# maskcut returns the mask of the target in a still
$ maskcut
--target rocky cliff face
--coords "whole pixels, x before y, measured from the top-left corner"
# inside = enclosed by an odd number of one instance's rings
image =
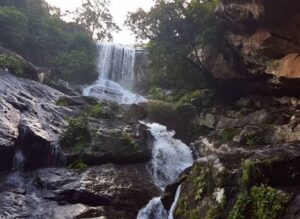
[[[35,81],[15,76],[5,71],[0,71],[0,169],[1,173],[0,182],[0,218],[87,218],[104,216],[111,219],[120,218],[135,218],[140,208],[146,205],[151,198],[159,194],[159,189],[154,185],[146,168],[146,163],[151,157],[153,139],[146,127],[137,121],[145,117],[144,113],[131,115],[130,111],[115,104],[107,102],[101,102],[93,98],[77,96],[70,97],[54,89]],[[50,169],[44,169],[48,167],[55,167]]]
[[[270,92],[275,94],[290,93],[300,95],[295,83],[299,79],[300,75],[299,54],[300,50],[299,41],[300,32],[299,28],[300,22],[300,16],[299,12],[300,4],[298,0],[291,0],[283,2],[279,0],[236,1],[232,0],[222,0],[216,10],[216,14],[223,29],[225,35],[227,51],[225,51],[221,54],[214,54],[212,70],[214,75],[218,78],[224,80],[240,80],[241,86],[235,85],[241,90],[249,92],[254,87],[261,92]],[[249,87],[249,89],[243,88],[243,86]],[[226,87],[235,86],[231,84]]]
[[[215,99],[213,104],[209,106],[200,106],[196,104],[197,115],[192,123],[199,139],[190,145],[198,159],[193,167],[185,171],[180,178],[181,186],[181,192],[175,214],[175,218],[181,219],[198,218],[227,218],[232,219],[245,218],[299,218],[299,169],[300,165],[299,152],[299,97],[300,92],[299,85],[300,70],[299,66],[300,2],[295,0],[282,1],[278,0],[256,0],[252,1],[228,0],[222,0],[216,10],[216,14],[223,29],[226,42],[225,50],[219,54],[215,54],[211,59],[211,70],[217,80],[217,87],[222,91],[218,93],[220,98]],[[166,193],[166,201],[178,183],[177,181]]]

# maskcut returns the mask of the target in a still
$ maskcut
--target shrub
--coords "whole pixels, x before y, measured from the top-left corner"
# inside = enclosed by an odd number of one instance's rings
[[[104,112],[103,107],[101,104],[97,104],[95,105],[86,107],[85,111],[87,114],[89,116],[97,119],[106,118],[108,117],[107,113]]]
[[[222,135],[222,142],[228,142],[232,141],[235,136],[236,136],[237,132],[237,131],[233,129],[229,129],[227,128],[223,130]]]
[[[74,162],[68,166],[69,168],[77,170],[81,170],[81,171],[86,169],[88,167],[87,164],[86,164],[81,160],[79,160]]]
[[[67,147],[76,149],[77,150],[81,150],[86,147],[90,144],[92,135],[89,126],[87,118],[85,116],[81,116],[79,117],[75,117],[71,118],[68,122],[68,124],[63,134],[62,135],[61,140],[60,142],[63,147]]]
[[[24,63],[21,61],[11,56],[4,54],[0,54],[0,69],[7,69],[12,73],[16,74],[17,76],[21,76],[24,72],[23,67]]]
[[[263,219],[276,219],[281,218],[290,199],[288,195],[270,187],[253,187],[250,192],[246,192],[239,195],[235,204],[231,212],[230,211],[229,219],[244,219],[248,218]]]

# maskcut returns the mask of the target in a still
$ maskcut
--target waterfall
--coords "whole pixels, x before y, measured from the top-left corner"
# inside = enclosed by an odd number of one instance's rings
[[[174,139],[175,131],[168,131],[166,126],[155,123],[152,124],[146,124],[150,129],[151,134],[153,135],[155,140],[152,154],[153,157],[149,166],[155,183],[158,187],[165,188],[169,184],[175,181],[178,177],[181,172],[193,164],[193,159],[191,151],[184,143],[179,140]]]
[[[136,50],[134,48],[108,43],[101,43],[97,45],[98,57],[97,66],[98,64],[99,77],[97,81],[92,85],[84,89],[83,94],[87,96],[93,96],[102,99],[116,102],[120,104],[129,104],[143,102],[147,100],[139,95],[135,94],[130,91],[133,87],[136,79],[134,75]],[[167,127],[156,123],[146,124],[154,138],[155,139],[152,154],[152,159],[148,166],[154,182],[163,191],[167,185],[175,181],[184,170],[193,164],[193,159],[191,151],[184,143],[179,140],[174,139],[175,131],[167,131]],[[180,187],[179,185],[174,202],[169,212],[164,207],[161,201],[161,197],[155,197],[142,209],[140,211],[137,218],[140,219],[173,219],[173,215],[180,192]]]
[[[21,149],[19,150],[15,153],[15,155],[13,161],[13,165],[12,170],[15,171],[23,171],[25,162],[25,158],[23,153]]]
[[[99,76],[98,80],[91,86],[87,87],[82,91],[85,96],[93,96],[102,99],[116,102],[120,104],[129,104],[143,102],[147,101],[142,96],[135,94],[130,91],[133,88],[135,81],[134,69],[135,65],[135,49],[130,47],[120,45],[111,43],[98,43],[97,46],[98,57],[97,60],[97,64]]]
[[[153,178],[155,184],[164,190],[167,185],[171,183],[178,178],[180,173],[193,164],[193,159],[191,151],[187,146],[179,140],[174,139],[175,131],[168,131],[166,127],[156,123],[152,124],[146,124],[150,129],[151,134],[153,135],[155,139],[154,146],[152,154],[153,157],[149,165],[149,168]],[[160,197],[153,198],[144,208],[140,210],[137,219],[173,219],[173,214],[175,210],[177,202],[180,192],[180,185],[177,190],[174,202],[169,212],[166,211],[161,201]]]

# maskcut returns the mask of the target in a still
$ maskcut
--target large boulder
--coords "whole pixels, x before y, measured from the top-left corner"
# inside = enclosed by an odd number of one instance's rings
[[[36,171],[21,174],[15,173],[3,179],[3,183],[1,184],[0,213],[0,218],[15,218],[20,217],[53,219],[68,218],[102,218],[113,219],[118,218],[131,219],[136,218],[138,211],[149,202],[151,198],[158,195],[158,190],[155,185],[151,183],[151,179],[144,166],[137,165],[129,166],[118,166],[109,164],[103,166],[90,168],[82,172],[65,169],[49,168],[51,169],[41,169]]]
[[[1,69],[1,67],[7,68],[7,70],[11,71],[11,73],[18,74],[16,75],[20,76],[34,80],[38,81],[38,71],[36,67],[31,63],[19,55],[9,50],[2,47],[0,47],[0,55],[5,63],[0,63],[0,68]],[[17,72],[14,72],[14,70],[17,70]],[[1,66],[2,64],[5,66]],[[4,69],[2,69],[2,70],[6,70]]]
[[[54,156],[54,150],[58,143],[58,138],[65,123],[65,119],[70,113],[64,109],[56,106],[55,101],[63,94],[51,88],[34,81],[26,79],[22,79],[3,71],[0,74],[0,110],[1,114],[0,123],[0,170],[9,170],[12,166],[14,155],[16,150],[21,150],[25,157],[25,168],[34,168],[53,164],[55,159]]]
[[[209,64],[213,74],[216,78],[220,80],[219,86],[225,90],[229,91],[238,89],[240,94],[245,93],[264,93],[289,94],[300,94],[297,84],[300,76],[299,60],[298,56],[300,52],[299,41],[300,32],[298,27],[300,23],[300,17],[298,12],[300,7],[299,1],[295,0],[290,0],[283,2],[279,0],[260,0],[256,1],[248,0],[244,1],[228,0],[222,0],[215,11],[223,31],[225,40],[223,51],[218,54],[212,54],[209,58]],[[230,92],[230,95],[237,95],[238,93]]]
[[[299,218],[299,212],[299,185],[300,175],[298,170],[300,166],[299,142],[274,145],[257,149],[237,148],[229,148],[225,146],[213,149],[212,145],[208,145],[204,150],[207,152],[207,156],[199,159],[190,170],[189,174],[185,173],[182,176],[183,182],[181,186],[181,191],[177,207],[175,211],[175,218],[183,219],[192,217],[203,218],[209,218],[213,215],[218,218],[234,218],[238,217],[245,218],[257,218],[257,212],[265,216],[271,213],[273,218]],[[267,206],[260,205],[263,201]],[[275,205],[277,210],[274,212]]]

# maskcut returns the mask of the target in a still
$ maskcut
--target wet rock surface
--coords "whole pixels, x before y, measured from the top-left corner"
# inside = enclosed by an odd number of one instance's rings
[[[17,77],[5,72],[0,72],[0,109],[1,113],[0,124],[0,170],[7,170],[11,168],[14,155],[16,148],[21,148],[24,152],[25,156],[29,158],[26,164],[30,168],[37,168],[35,167],[50,165],[52,162],[49,156],[53,147],[57,144],[57,140],[64,125],[64,118],[70,114],[67,110],[60,108],[55,105],[55,101],[63,94],[51,88],[34,81]]]
[[[52,168],[23,173],[15,172],[3,177],[0,189],[1,193],[0,203],[2,203],[0,209],[0,217],[7,218],[27,217],[32,218],[92,218],[96,217],[117,218],[122,218],[126,219],[135,218],[139,209],[143,207],[150,199],[158,194],[158,189],[151,183],[151,179],[143,165],[120,166],[110,164],[97,167],[89,168],[84,171],[80,172],[68,169],[62,169]]]
[[[194,119],[195,130],[200,138],[190,145],[198,159],[191,169],[184,172],[181,176],[181,192],[175,212],[175,218],[208,218],[214,215],[218,218],[230,218],[240,212],[240,216],[248,218],[257,218],[256,212],[259,207],[253,207],[262,201],[255,198],[263,196],[263,201],[267,202],[269,207],[259,210],[267,214],[275,204],[270,200],[268,195],[272,195],[278,199],[280,210],[274,218],[299,218],[297,205],[299,193],[300,144],[298,138],[299,134],[298,105],[298,99],[294,97],[247,96],[229,104],[216,104],[211,107],[202,108],[197,112],[198,116]],[[175,183],[166,190],[165,197],[166,207],[170,206],[168,201],[179,184]],[[242,197],[246,197],[251,205],[245,205],[245,209],[239,209]]]

